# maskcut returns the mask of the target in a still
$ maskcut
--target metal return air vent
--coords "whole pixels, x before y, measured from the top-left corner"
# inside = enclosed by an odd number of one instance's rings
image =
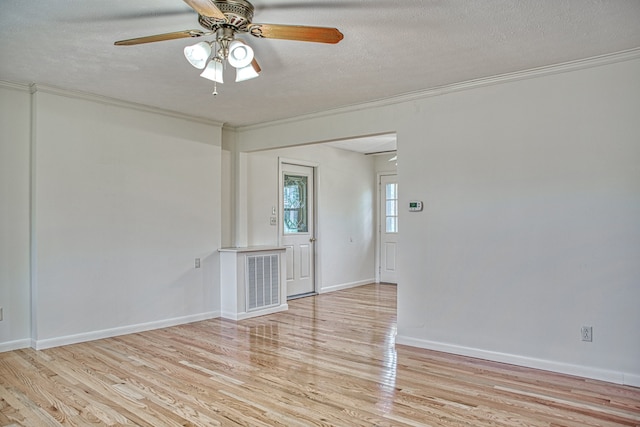
[[[265,255],[247,256],[246,275],[246,287],[247,311],[278,305],[280,300],[279,263],[279,256],[276,254]]]

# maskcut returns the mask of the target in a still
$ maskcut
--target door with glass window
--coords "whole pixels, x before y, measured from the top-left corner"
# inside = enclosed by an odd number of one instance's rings
[[[379,254],[379,274],[381,282],[396,283],[397,261],[398,211],[399,207],[398,202],[398,188],[397,175],[381,175],[379,183],[379,198],[380,202],[379,211],[379,217],[380,231],[378,240],[379,244],[378,252]]]
[[[281,167],[280,210],[280,245],[286,248],[287,290],[287,297],[315,293],[314,275],[315,245],[314,222],[314,168],[307,166],[288,164],[283,163]]]

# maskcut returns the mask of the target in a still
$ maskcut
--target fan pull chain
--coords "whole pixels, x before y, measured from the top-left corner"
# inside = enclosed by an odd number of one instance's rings
[[[212,52],[215,52],[214,57],[217,57],[218,55],[218,45],[217,41],[213,41],[212,46]],[[217,96],[218,94],[217,87],[217,83],[218,82],[214,81],[214,90],[212,93],[213,96]]]

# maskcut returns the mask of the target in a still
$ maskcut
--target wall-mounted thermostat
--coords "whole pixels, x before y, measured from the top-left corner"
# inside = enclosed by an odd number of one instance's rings
[[[409,211],[412,212],[418,212],[423,210],[423,202],[419,201],[410,201],[409,204]]]

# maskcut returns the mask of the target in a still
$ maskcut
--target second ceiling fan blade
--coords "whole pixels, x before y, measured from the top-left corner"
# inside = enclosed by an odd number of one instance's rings
[[[117,40],[114,44],[118,46],[128,46],[161,41],[193,37],[199,37],[209,34],[199,30],[186,30],[184,31],[174,32],[136,38],[118,41]]]
[[[251,63],[252,66],[256,73],[260,73],[262,71],[260,66],[255,58],[254,58]]]
[[[223,12],[214,4],[212,0],[182,0],[187,4],[193,9],[200,15],[211,18],[220,19],[218,20],[226,21],[227,19]]]
[[[270,24],[251,24],[248,28],[250,34],[256,37],[302,41],[336,44],[344,38],[343,34],[335,28],[288,25]]]

